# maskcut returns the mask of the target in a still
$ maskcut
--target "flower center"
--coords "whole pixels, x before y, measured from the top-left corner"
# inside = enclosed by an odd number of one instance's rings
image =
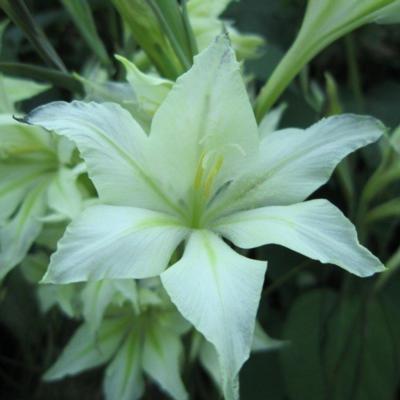
[[[209,201],[215,192],[214,188],[217,176],[221,169],[225,158],[221,155],[202,153],[199,159],[197,168],[193,184],[193,189],[191,199],[191,209],[189,221],[191,228],[201,228],[203,223],[203,215]]]

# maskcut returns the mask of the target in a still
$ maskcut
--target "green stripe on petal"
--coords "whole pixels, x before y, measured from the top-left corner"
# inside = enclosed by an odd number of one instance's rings
[[[87,103],[75,101],[71,103],[59,102],[51,103],[33,110],[25,119],[27,123],[40,126],[65,136],[74,142],[80,151],[87,165],[89,175],[93,181],[102,202],[109,204],[149,208],[159,211],[173,211],[179,214],[180,210],[160,188],[159,183],[150,176],[146,167],[146,150],[147,136],[140,126],[132,117],[129,112],[118,105],[113,103]]]
[[[140,333],[135,328],[126,339],[112,362],[107,368],[104,383],[104,389],[106,400],[136,400],[142,397],[144,389],[144,383],[142,373],[142,367],[141,360],[142,356],[141,337]]]
[[[237,213],[222,219],[216,223],[215,229],[230,240],[236,245],[243,248],[252,248],[267,244],[279,244],[323,263],[335,264],[352,273],[362,277],[369,276],[377,272],[383,271],[384,267],[380,261],[358,242],[355,228],[339,209],[326,200],[313,200],[307,202],[286,206],[266,207]]]
[[[159,325],[152,325],[146,333],[146,339],[144,343],[143,354],[143,367],[146,373],[155,381],[170,395],[177,400],[184,400],[189,398],[180,376],[180,360],[182,359],[183,349],[179,336],[172,331],[164,328]]]
[[[215,185],[216,189],[234,174],[241,165],[241,161],[257,151],[258,143],[258,132],[256,122],[241,74],[239,65],[227,37],[222,34],[210,46],[195,58],[193,67],[179,78],[154,116],[151,129],[150,142],[153,159],[150,166],[155,168],[157,175],[174,190],[178,198],[184,197],[193,187],[200,162],[205,170],[209,170],[217,160],[224,160]]]
[[[190,237],[182,259],[171,267],[161,275],[162,282],[168,293],[182,315],[194,325],[215,347],[218,353],[223,382],[224,392],[226,399],[236,399],[238,395],[238,374],[241,367],[248,358],[252,344],[256,314],[258,306],[266,268],[266,263],[245,258],[235,252],[216,235],[207,231],[195,231]]]
[[[224,195],[215,204],[212,211],[213,215],[232,210],[246,209],[274,205],[285,205],[301,202],[322,185],[328,181],[338,163],[350,153],[379,139],[385,131],[383,124],[374,118],[349,114],[324,119],[305,130],[297,129],[287,129],[266,135],[262,141],[259,155],[231,185]]]
[[[173,252],[186,235],[186,229],[179,225],[176,219],[167,215],[147,210],[128,207],[108,206],[98,206],[88,207],[79,217],[74,220],[59,243],[57,251],[52,256],[48,271],[42,281],[49,283],[66,283],[90,280],[139,278],[144,278],[158,275],[165,269]]]

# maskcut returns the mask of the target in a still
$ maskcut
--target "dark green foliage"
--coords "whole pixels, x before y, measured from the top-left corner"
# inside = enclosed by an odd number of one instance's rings
[[[271,336],[289,341],[282,350],[252,356],[241,372],[241,392],[243,400],[394,400],[399,398],[400,356],[400,273],[395,272],[383,286],[377,286],[378,276],[363,282],[334,267],[311,262],[285,249],[270,246],[253,252],[251,257],[269,260],[268,274],[258,318]],[[162,35],[163,29],[154,13],[144,22],[157,26],[155,37],[146,36],[144,27],[136,24],[132,9],[125,9],[122,1],[114,0],[115,5],[121,10],[134,38],[125,36],[122,20],[109,1],[90,1],[90,8],[76,9],[78,2],[62,1],[71,5],[67,12],[59,1],[25,1],[33,17],[29,16],[23,2],[0,0],[0,4],[14,23],[7,28],[0,57],[0,73],[50,82],[56,88],[39,99],[43,103],[54,98],[68,100],[83,93],[82,84],[72,73],[83,74],[83,61],[93,57],[94,66],[99,60],[105,65],[111,79],[122,80],[121,68],[112,58],[113,53],[129,55],[136,49],[149,47],[148,56],[165,77],[174,78],[187,68],[196,52],[190,31],[185,31],[185,9],[177,5],[168,13],[177,42],[172,44]],[[305,127],[332,111],[332,100],[326,94],[326,73],[330,74],[337,86],[337,95],[343,112],[367,113],[379,118],[392,130],[400,125],[400,27],[369,25],[353,33],[351,37],[334,43],[315,58],[299,80],[292,83],[280,101],[288,104],[282,126]],[[96,371],[58,383],[44,384],[39,378],[57,356],[75,326],[54,309],[44,315],[37,309],[32,287],[23,280],[18,272],[13,272],[0,287],[0,399],[67,400],[80,398],[86,400],[101,399],[101,371]],[[326,197],[344,211],[358,226],[363,243],[384,262],[390,261],[400,243],[399,213],[389,212],[390,217],[367,222],[368,209],[400,197],[400,176],[381,189],[366,207],[360,211],[363,189],[386,153],[391,165],[400,164],[400,159],[386,140],[350,157],[346,166],[351,172],[344,178],[350,180],[351,190],[343,186],[343,175],[347,170],[342,171],[312,197]],[[260,58],[246,63],[245,70],[254,76],[254,93],[263,85],[295,37],[304,12],[305,0],[243,0],[231,5],[224,16],[235,22],[235,26],[242,31],[262,34],[267,40],[265,52]],[[198,399],[218,399],[218,394],[198,366],[192,366],[184,376],[188,388],[194,390]],[[325,97],[320,107],[315,106],[315,98],[307,102],[304,81],[317,83]],[[146,399],[164,399],[163,395],[149,383]],[[154,0],[153,4],[161,9],[166,3]],[[169,56],[169,66],[161,61]]]

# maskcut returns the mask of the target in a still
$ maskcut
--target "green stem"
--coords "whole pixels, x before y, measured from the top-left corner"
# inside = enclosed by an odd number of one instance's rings
[[[279,64],[266,84],[262,89],[257,99],[255,112],[257,120],[261,121],[263,117],[275,103],[280,96],[299,72],[300,72],[311,56],[308,51],[302,55],[297,49],[297,45],[298,41],[296,41],[286,54]]]
[[[392,217],[396,217],[400,215],[400,199],[396,198],[388,201],[376,207],[369,211],[366,217],[366,222],[371,223],[379,220],[388,218]]]
[[[186,71],[191,67],[191,63],[178,41],[169,25],[165,19],[163,14],[157,5],[153,0],[147,0],[149,5],[153,11],[158,20],[172,47],[178,59],[185,71]]]
[[[365,238],[365,231],[367,220],[366,215],[368,211],[369,205],[374,198],[387,186],[395,180],[400,179],[400,165],[397,163],[391,166],[391,161],[390,152],[385,152],[382,157],[381,163],[376,170],[371,176],[364,187],[360,197],[356,221],[359,231],[361,243]]]
[[[23,31],[26,36],[43,60],[45,62],[51,67],[55,68],[63,73],[67,73],[67,70],[63,62],[51,44],[41,27],[34,18],[23,0],[0,0],[0,7],[15,24],[19,28]]]
[[[278,289],[284,284],[295,276],[301,271],[306,268],[312,265],[313,261],[311,260],[306,260],[295,267],[289,270],[289,271],[274,282],[266,289],[264,290],[263,295],[266,296],[270,295],[270,294]]]
[[[182,16],[185,32],[188,39],[191,55],[193,61],[193,57],[199,52],[196,38],[193,31],[190,21],[187,8],[187,0],[182,0]]]
[[[350,15],[348,19],[342,17],[339,22],[335,21],[335,16],[337,19],[340,10],[335,9],[336,1],[324,1],[322,7],[313,7],[321,1],[319,0],[312,1],[309,0],[306,12],[300,31],[293,44],[282,60],[275,69],[270,78],[262,89],[256,103],[255,113],[258,121],[260,121],[306,64],[318,53],[336,40],[366,23],[370,22],[372,14],[388,3],[384,0],[371,4],[360,10],[358,14],[352,15],[349,9]]]
[[[355,194],[352,174],[350,166],[349,159],[344,159],[338,166],[336,171],[339,181],[341,187],[344,195],[346,199],[348,214],[351,220],[353,219],[355,206],[354,203]]]
[[[386,270],[380,274],[380,275],[374,286],[374,292],[377,293],[386,285],[388,281],[400,268],[400,246],[397,250],[386,263]]]
[[[357,112],[363,112],[365,107],[364,106],[364,100],[362,91],[361,74],[360,76],[359,65],[357,59],[357,51],[353,35],[350,34],[345,37],[345,45],[348,68],[349,82],[354,96],[356,101],[357,107]]]

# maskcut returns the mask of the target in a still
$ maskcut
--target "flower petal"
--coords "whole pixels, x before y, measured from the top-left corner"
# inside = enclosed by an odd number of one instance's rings
[[[105,321],[95,336],[88,325],[84,324],[77,330],[68,343],[54,365],[48,370],[44,376],[44,380],[53,380],[60,379],[69,375],[74,375],[80,372],[100,365],[106,362],[113,355],[121,341],[126,330],[126,320],[122,319]]]
[[[193,185],[200,160],[211,163],[224,159],[219,176],[221,181],[230,178],[240,160],[256,151],[258,144],[258,133],[255,119],[240,71],[240,67],[226,36],[220,36],[205,50],[196,56],[193,67],[179,78],[154,116],[151,129],[150,140],[154,159],[153,163],[168,185],[175,190],[178,196],[184,195]]]
[[[266,263],[246,258],[236,253],[218,237],[211,232],[203,231],[196,231],[191,235],[182,259],[177,263],[161,274],[161,280],[168,293],[182,315],[194,325],[215,347],[219,356],[220,365],[224,383],[224,392],[227,399],[237,398],[238,383],[237,379],[240,368],[249,356],[253,336],[256,314],[258,306],[266,268]]]
[[[148,175],[145,160],[146,135],[140,126],[125,109],[114,103],[87,103],[75,101],[71,103],[57,102],[39,107],[31,112],[25,119],[27,123],[41,126],[47,129],[63,135],[75,142],[88,167],[88,172],[96,187],[102,202],[115,205],[142,207],[158,210],[171,210],[166,203],[168,201],[156,182]]]
[[[41,84],[35,82],[30,80],[17,78],[6,76],[0,75],[0,84],[2,92],[2,97],[0,100],[0,112],[8,112],[12,113],[14,111],[15,107],[14,107],[17,102],[33,97],[51,88],[49,85]]]
[[[146,334],[146,339],[144,343],[143,356],[143,367],[146,373],[160,385],[163,390],[164,390],[175,399],[180,400],[188,399],[188,395],[186,391],[180,376],[180,360],[183,353],[183,348],[179,336],[171,331],[154,324]]]
[[[46,166],[40,163],[24,162],[14,162],[2,163],[0,160],[0,225],[3,225],[8,218],[15,212],[26,197],[30,190],[32,190],[39,185],[48,170]]]
[[[42,178],[35,188],[30,191],[24,200],[15,216],[8,222],[4,226],[0,227],[0,279],[2,279],[9,271],[23,260],[42,228],[42,223],[40,219],[46,213],[46,194],[48,183],[48,179]]]
[[[99,206],[88,207],[67,229],[66,233],[59,243],[57,252],[52,255],[50,265],[43,281],[47,283],[66,283],[90,280],[138,278],[143,278],[157,275],[165,269],[174,250],[183,239],[186,233],[186,229],[181,227],[175,219],[167,215],[146,210],[128,207],[108,206]]]
[[[224,210],[233,209],[246,209],[274,205],[286,205],[301,202],[322,185],[327,182],[337,164],[350,153],[376,140],[384,133],[385,129],[381,123],[372,117],[349,115],[342,115],[324,119],[306,130],[290,129],[275,132],[266,136],[261,144],[260,156],[231,186],[227,191],[225,200],[221,199],[226,204],[230,203],[228,207],[218,204],[214,205]]]
[[[358,242],[356,230],[350,221],[346,219],[342,212],[326,200],[314,200],[289,206],[282,206],[268,207],[236,213],[217,222],[215,229],[229,239],[236,245],[243,248],[250,248],[268,244],[278,244],[303,254],[322,263],[328,263],[335,264],[352,273],[362,277],[369,276],[385,269],[380,261]]]
[[[276,132],[284,113],[287,108],[287,103],[282,103],[277,107],[269,111],[264,117],[261,122],[259,126],[259,133],[261,138],[264,139],[268,135]]]
[[[142,397],[144,389],[144,384],[142,372],[141,357],[142,357],[141,338],[139,332],[134,330],[126,339],[112,362],[107,368],[104,383],[104,389],[106,400],[136,400]]]
[[[83,289],[81,294],[83,307],[82,312],[85,319],[86,323],[94,334],[98,330],[101,325],[106,309],[110,304],[116,292],[112,282],[108,280],[103,280],[101,281],[92,281],[87,283]]]
[[[198,356],[200,362],[209,375],[213,380],[218,389],[222,392],[223,388],[223,382],[219,366],[218,357],[214,347],[207,341],[201,338],[201,342]],[[285,345],[285,342],[270,338],[263,330],[260,324],[256,322],[251,350],[252,352],[271,351],[280,348]]]
[[[57,174],[56,174],[49,187],[48,196],[48,206],[54,211],[64,217],[72,220],[79,214],[83,206],[83,199],[77,183],[78,176],[73,170],[66,168],[60,168]]]
[[[49,157],[56,156],[54,145],[54,141],[51,134],[40,128],[31,126],[24,125],[15,120],[12,115],[6,114],[0,114],[0,153],[1,157],[16,156],[24,156],[42,152]]]
[[[124,66],[126,70],[126,78],[131,86],[140,106],[148,115],[152,117],[173,86],[173,82],[169,80],[141,72],[134,63],[123,57],[117,55],[116,57]]]

